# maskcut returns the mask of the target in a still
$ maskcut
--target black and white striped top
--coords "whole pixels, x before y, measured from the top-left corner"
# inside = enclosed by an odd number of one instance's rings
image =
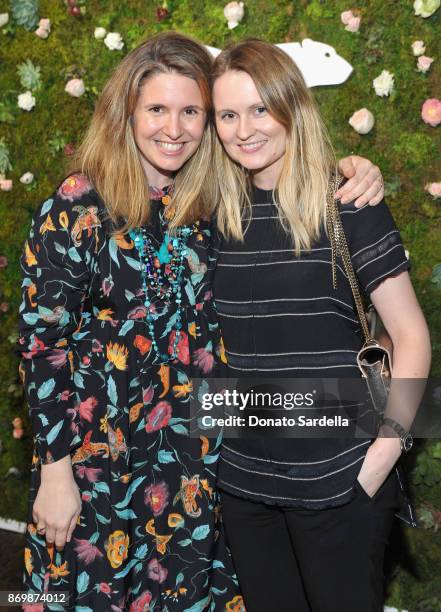
[[[338,266],[337,289],[332,286],[330,243],[324,231],[311,250],[295,256],[288,237],[279,222],[277,208],[272,202],[272,192],[254,189],[251,220],[243,243],[220,240],[214,283],[214,292],[231,377],[251,377],[257,376],[294,378],[347,377],[359,376],[356,355],[363,342],[350,287],[342,267]],[[218,467],[219,487],[233,494],[268,503],[318,509],[343,504],[351,499],[356,478],[371,440],[342,438],[304,439],[275,439],[263,436],[258,439],[225,439]],[[342,206],[341,214],[354,266],[361,286],[368,295],[384,280],[409,268],[400,235],[386,204],[382,203],[375,207],[366,206],[358,210],[352,205]]]

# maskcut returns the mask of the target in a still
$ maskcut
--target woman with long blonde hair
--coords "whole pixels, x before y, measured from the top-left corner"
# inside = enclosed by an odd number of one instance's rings
[[[214,291],[230,376],[255,380],[285,378],[343,378],[360,376],[356,360],[363,341],[351,288],[340,259],[334,260],[328,229],[326,197],[330,180],[337,170],[331,144],[315,102],[297,67],[286,54],[269,43],[252,39],[228,46],[214,61],[213,99],[218,137],[215,160],[219,172],[217,224],[222,234],[214,283]],[[301,612],[378,612],[383,609],[383,556],[394,514],[399,511],[406,522],[415,524],[412,510],[403,492],[399,473],[394,468],[402,450],[408,450],[412,442],[408,432],[417,406],[418,392],[402,396],[393,418],[385,419],[377,438],[326,437],[283,439],[265,436],[224,439],[217,473],[225,528],[248,612],[292,611]],[[430,365],[430,337],[407,272],[409,266],[399,233],[384,202],[375,207],[342,206],[340,213],[358,283],[379,312],[393,342],[393,379],[425,379]],[[385,414],[390,414],[391,397],[398,397],[391,393]]]

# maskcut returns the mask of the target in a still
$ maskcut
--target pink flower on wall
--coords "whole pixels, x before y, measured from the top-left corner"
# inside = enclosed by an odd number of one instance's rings
[[[83,80],[77,78],[73,78],[68,81],[65,87],[65,92],[69,94],[70,96],[74,97],[78,97],[82,96],[85,92],[85,86]]]
[[[438,183],[433,182],[435,183],[426,184],[425,189],[434,199],[441,198],[441,182],[436,182]]]
[[[435,98],[431,98],[426,100],[423,105],[421,111],[421,116],[424,122],[434,127],[435,127],[441,123],[441,101]]]
[[[344,25],[346,30],[350,32],[358,32],[361,22],[361,18],[354,15],[352,10],[348,10],[341,13],[341,20]]]
[[[423,56],[418,57],[417,68],[418,72],[426,73],[429,69],[434,59],[423,55]]]
[[[51,29],[51,25],[50,20],[46,18],[42,18],[39,22],[39,26],[35,33],[37,36],[43,39],[46,39],[49,35]]]
[[[0,190],[5,191],[11,191],[13,186],[13,181],[10,179],[1,178],[0,181]]]

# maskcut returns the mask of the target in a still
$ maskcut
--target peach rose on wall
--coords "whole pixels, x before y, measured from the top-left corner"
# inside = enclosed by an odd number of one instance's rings
[[[441,101],[435,98],[427,99],[424,103],[421,110],[421,116],[424,122],[433,127],[435,127],[441,123]]]
[[[355,16],[352,11],[353,10],[349,10],[341,13],[341,20],[344,25],[346,30],[350,32],[358,32],[360,25],[361,21],[361,17]]]
[[[434,59],[423,55],[423,56],[418,57],[417,68],[418,72],[426,73],[429,69]]]
[[[243,18],[244,14],[244,3],[235,1],[227,4],[224,8],[224,15],[227,20],[229,29],[234,29],[240,22]]]
[[[73,78],[68,81],[65,87],[65,92],[74,97],[78,97],[82,96],[85,92],[85,86],[83,80],[77,78]]]
[[[435,182],[433,183],[428,184],[425,186],[425,190],[435,199],[441,198],[441,182]]]
[[[360,134],[366,134],[373,128],[375,121],[374,115],[366,108],[362,108],[354,113],[349,120],[349,124]]]

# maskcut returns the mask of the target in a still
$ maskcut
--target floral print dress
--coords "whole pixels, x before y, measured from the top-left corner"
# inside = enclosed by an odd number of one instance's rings
[[[187,242],[178,358],[157,361],[148,332],[138,253],[129,235],[112,236],[106,231],[105,206],[84,175],[69,176],[52,196],[37,209],[21,260],[24,275],[18,348],[35,443],[31,479],[24,573],[25,590],[36,593],[62,591],[70,592],[69,606],[50,608],[79,611],[163,611],[244,610],[219,516],[215,477],[220,441],[190,436],[189,400],[192,389],[191,376],[211,376],[221,371],[223,354],[210,286],[213,261],[210,257],[210,223],[199,221]],[[69,454],[83,505],[72,539],[61,553],[48,546],[32,521],[32,508],[40,483],[40,465],[56,461]],[[155,335],[161,355],[173,355],[177,304],[153,304]],[[163,268],[167,267],[166,241],[158,216],[170,197],[160,192],[152,202],[148,233]]]

